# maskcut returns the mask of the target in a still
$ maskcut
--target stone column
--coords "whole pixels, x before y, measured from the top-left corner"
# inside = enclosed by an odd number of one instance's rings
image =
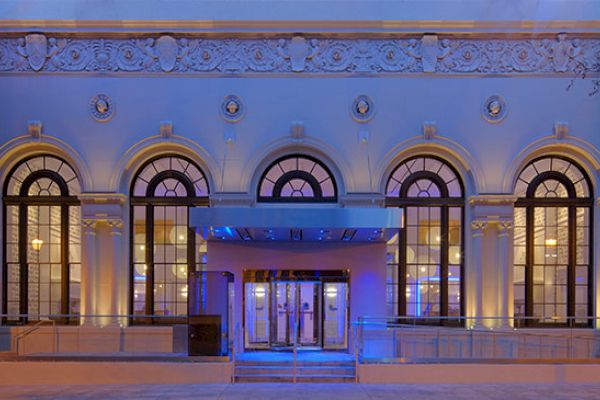
[[[485,230],[487,227],[487,221],[476,220],[471,223],[472,245],[472,260],[476,270],[472,271],[475,283],[475,289],[474,293],[475,301],[475,317],[478,318],[474,321],[467,321],[467,327],[474,326],[482,326],[484,322],[480,319],[483,315],[483,246],[483,238]]]
[[[116,315],[119,315],[119,306],[121,298],[119,287],[122,258],[123,236],[122,238],[123,223],[122,219],[115,218],[113,219],[108,219],[106,224],[111,228],[110,233],[112,241],[112,261],[110,267],[110,289],[111,295],[110,312],[111,316],[110,321],[111,325],[117,325],[121,323],[121,319]]]
[[[510,295],[510,289],[512,282],[512,269],[513,263],[509,261],[513,258],[509,255],[513,248],[510,245],[510,231],[513,226],[512,221],[500,221],[497,225],[498,260],[497,264],[499,274],[498,278],[499,290],[499,315],[502,319],[499,322],[498,326],[502,328],[507,328],[511,325],[509,319],[509,302],[513,300]]]
[[[81,323],[85,325],[95,325],[94,318],[89,316],[95,314],[95,303],[94,299],[95,293],[94,288],[96,279],[95,274],[97,261],[96,256],[96,231],[97,221],[94,219],[82,219],[83,235],[82,250],[81,289],[81,312],[82,316]]]
[[[116,193],[95,193],[87,192],[79,195],[82,211],[82,221],[84,229],[84,239],[82,247],[82,315],[113,315],[118,314],[119,306],[119,301],[125,301],[119,294],[119,276],[117,271],[121,271],[123,213],[126,196]],[[109,317],[97,318],[83,318],[84,323],[101,326],[113,322]]]

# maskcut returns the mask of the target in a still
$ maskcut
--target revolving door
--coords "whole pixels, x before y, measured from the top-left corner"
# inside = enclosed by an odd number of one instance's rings
[[[347,349],[348,311],[348,271],[244,271],[244,308],[245,348],[250,349],[290,349],[295,345],[302,349]]]

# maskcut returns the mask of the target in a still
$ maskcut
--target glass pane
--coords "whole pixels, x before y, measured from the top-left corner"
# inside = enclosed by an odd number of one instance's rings
[[[255,347],[267,347],[269,344],[269,300],[270,296],[269,289],[269,285],[265,283],[245,283],[244,287],[245,293],[244,297],[245,301],[245,345],[250,348]]]
[[[325,283],[324,285],[324,339],[323,344],[325,348],[347,348],[347,327],[346,322],[348,318],[348,309],[347,305],[348,297],[348,292],[347,283]]]

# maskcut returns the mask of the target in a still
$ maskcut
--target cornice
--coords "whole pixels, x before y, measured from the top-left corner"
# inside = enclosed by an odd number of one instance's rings
[[[472,206],[513,206],[518,197],[511,194],[483,194],[481,195],[473,196],[469,197],[469,204]]]
[[[517,39],[442,37],[438,35],[378,37],[356,35],[351,38],[340,38],[336,36],[267,35],[260,38],[233,37],[221,38],[193,35],[132,35],[120,37],[98,35],[86,38],[77,35],[32,33],[24,36],[0,37],[0,73],[58,73],[151,74],[229,75],[233,74],[362,75],[393,74],[506,75],[597,75],[600,71],[600,38],[570,37],[564,33],[544,38],[525,38]]]
[[[127,196],[123,194],[119,193],[97,193],[80,193],[78,196],[79,200],[84,204],[116,204],[121,205],[125,204],[127,200]]]

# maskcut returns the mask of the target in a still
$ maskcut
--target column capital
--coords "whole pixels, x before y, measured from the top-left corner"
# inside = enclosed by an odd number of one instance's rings
[[[82,221],[82,226],[84,235],[95,235],[96,233],[97,219],[93,218],[83,218]]]
[[[119,218],[110,218],[105,220],[107,224],[111,229],[111,235],[115,235],[119,236],[122,235],[123,224],[123,220]]]
[[[488,226],[488,222],[484,220],[473,220],[471,223],[472,236],[475,237],[483,235],[483,233]]]
[[[505,220],[503,221],[498,221],[496,224],[498,231],[499,238],[500,237],[508,236],[510,230],[513,229],[513,223],[514,222]]]

